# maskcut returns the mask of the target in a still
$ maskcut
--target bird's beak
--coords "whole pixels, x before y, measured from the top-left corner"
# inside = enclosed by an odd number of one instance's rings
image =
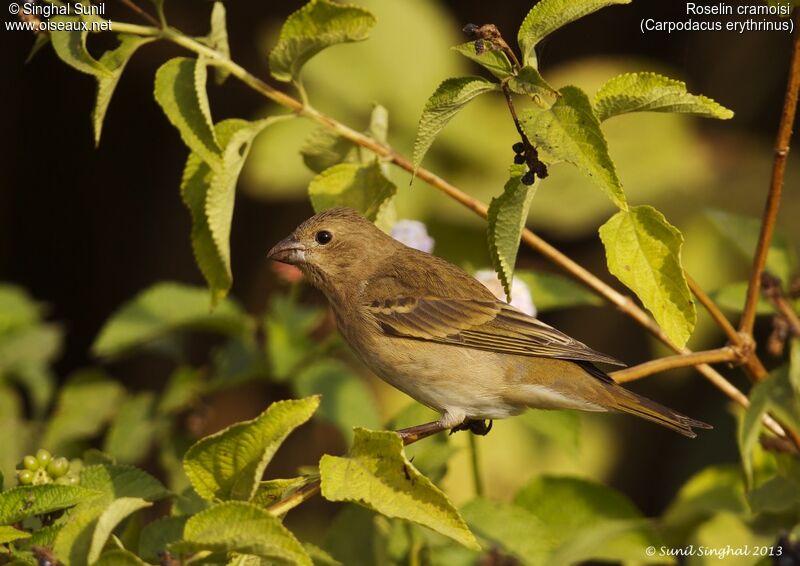
[[[277,243],[268,253],[268,258],[272,260],[292,265],[296,265],[305,261],[305,247],[292,235]]]

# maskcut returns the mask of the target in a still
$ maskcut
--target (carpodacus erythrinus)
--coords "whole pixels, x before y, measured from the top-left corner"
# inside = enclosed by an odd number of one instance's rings
[[[499,300],[479,282],[459,268],[439,258],[408,247],[385,234],[351,208],[335,208],[311,217],[269,252],[270,259],[298,266],[312,284],[323,292],[331,304],[340,333],[366,365],[382,379],[441,414],[437,429],[472,427],[473,422],[511,417],[529,408],[626,412],[657,423],[689,437],[696,436],[691,427],[712,428],[621,387],[593,363],[624,365]]]

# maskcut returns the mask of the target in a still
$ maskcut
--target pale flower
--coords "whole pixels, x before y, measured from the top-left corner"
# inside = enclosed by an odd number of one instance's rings
[[[434,245],[434,240],[428,235],[426,227],[424,223],[413,220],[399,220],[393,226],[391,230],[391,236],[398,241],[409,247],[428,253],[432,252]]]

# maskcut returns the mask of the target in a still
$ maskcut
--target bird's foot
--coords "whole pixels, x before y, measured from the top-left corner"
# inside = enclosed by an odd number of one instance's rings
[[[493,420],[474,420],[466,419],[461,423],[451,428],[449,433],[452,434],[459,431],[468,430],[476,435],[483,436],[487,435],[493,427]]]

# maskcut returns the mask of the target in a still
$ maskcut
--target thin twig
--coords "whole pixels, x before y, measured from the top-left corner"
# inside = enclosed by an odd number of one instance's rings
[[[269,506],[267,509],[272,515],[280,516],[314,496],[321,488],[321,479],[318,478],[314,480],[298,489],[287,497]]]
[[[405,170],[428,184],[485,219],[488,213],[487,205],[465,193],[434,173],[422,167],[417,168],[406,158],[368,136],[349,127],[265,83],[219,52],[188,37],[168,29],[162,30],[115,22],[114,31],[160,36],[189,50],[204,56],[229,70],[231,74],[260,94],[298,114],[317,122],[333,132],[355,144],[368,149],[384,159]],[[522,241],[561,268],[571,276],[597,293],[633,319],[659,340],[678,353],[687,354],[692,351],[675,345],[652,318],[629,297],[617,291],[567,256],[526,228],[522,233]],[[699,365],[697,370],[716,387],[736,403],[744,407],[749,405],[747,397],[725,378],[708,365]],[[772,431],[781,436],[785,435],[781,427],[765,415],[765,425]]]
[[[779,315],[784,319],[787,324],[789,332],[796,337],[800,337],[800,318],[788,301],[783,291],[780,280],[765,271],[762,275],[762,291],[764,296],[773,306]]]
[[[775,145],[773,166],[768,196],[764,211],[758,243],[754,257],[752,270],[748,288],[747,297],[739,327],[740,332],[752,335],[761,280],[770,246],[779,209],[788,153],[797,106],[800,87],[800,33],[795,33],[790,67],[782,112]],[[795,9],[795,28],[800,22],[800,10]]]
[[[727,346],[718,349],[695,352],[688,354],[679,354],[657,359],[610,373],[611,377],[618,383],[630,382],[656,373],[678,368],[715,363],[736,361],[738,353],[732,348]]]
[[[155,18],[140,7],[131,0],[121,0],[121,2],[144,19],[153,25],[158,28],[162,27],[160,22]]]

